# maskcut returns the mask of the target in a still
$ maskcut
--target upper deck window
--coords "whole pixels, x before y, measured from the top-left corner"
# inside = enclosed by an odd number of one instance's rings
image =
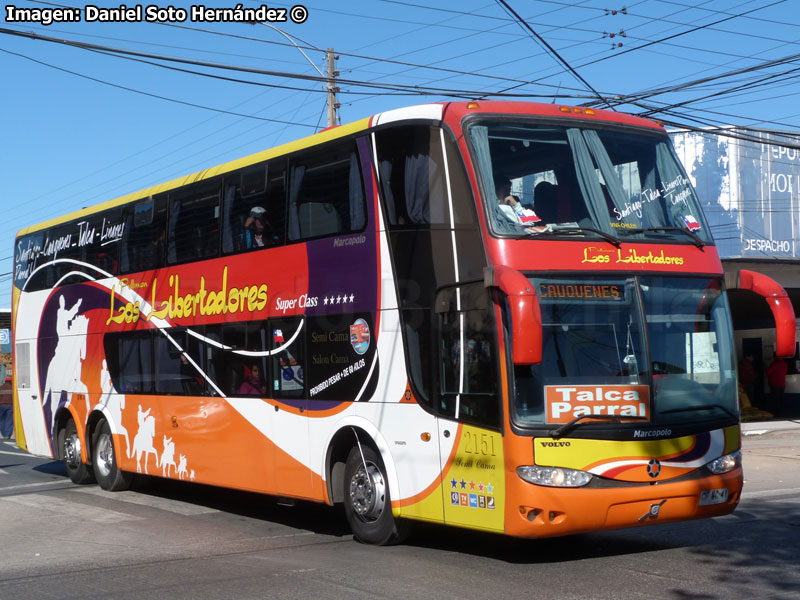
[[[224,187],[223,229],[222,250],[226,254],[282,245],[285,240],[285,217],[286,209],[285,186],[285,161],[278,159],[268,164],[262,163],[227,176]]]
[[[170,194],[170,212],[169,216],[167,256],[169,264],[173,264],[216,257],[219,245],[220,181],[212,179],[176,191]]]
[[[480,176],[492,231],[502,235],[537,235],[562,232],[575,233],[590,228],[621,238],[652,239],[671,235],[686,242],[685,232],[695,235],[704,243],[711,243],[711,237],[693,189],[666,136],[618,130],[504,121],[478,123],[469,128],[469,137]]]
[[[148,270],[158,268],[163,264],[164,246],[167,224],[167,195],[163,194],[159,196],[147,198],[125,207],[124,211],[125,219],[125,225],[123,241],[121,248],[121,269],[123,273]]]
[[[293,241],[344,234],[359,231],[366,225],[366,205],[357,150],[354,142],[351,140],[330,145],[317,152],[301,154],[291,161],[288,211],[288,240]]]

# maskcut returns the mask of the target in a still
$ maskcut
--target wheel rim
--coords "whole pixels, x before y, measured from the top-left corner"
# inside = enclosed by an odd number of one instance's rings
[[[351,478],[349,488],[351,505],[355,513],[361,521],[370,522],[377,520],[385,510],[385,484],[382,472],[378,466],[371,462],[366,462],[366,468],[362,462]]]
[[[110,435],[104,434],[99,437],[97,444],[97,452],[96,461],[99,472],[102,476],[106,477],[111,473],[114,463],[113,446]]]
[[[66,464],[71,468],[77,468],[81,463],[81,443],[76,431],[66,436],[64,442],[64,459]]]

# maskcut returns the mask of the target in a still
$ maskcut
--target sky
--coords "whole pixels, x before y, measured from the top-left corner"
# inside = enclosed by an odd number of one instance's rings
[[[509,96],[520,100],[592,105],[656,118],[667,124],[703,126],[741,125],[793,132],[800,130],[800,69],[791,61],[800,60],[799,0],[591,0],[572,2],[549,0],[489,0],[431,1],[369,0],[338,3],[314,0],[293,4],[241,0],[245,9],[285,9],[285,21],[246,23],[235,20],[192,20],[192,7],[235,9],[235,1],[217,0],[206,5],[167,1],[124,6],[135,9],[126,22],[108,22],[85,4],[23,0],[3,5],[0,44],[0,308],[10,308],[15,234],[24,227],[312,134],[327,125],[325,83],[314,79],[326,71],[326,48],[337,54],[339,118],[343,124],[389,109],[432,101]],[[18,18],[51,16],[57,7],[80,20],[45,24]],[[121,3],[99,3],[94,8],[120,8]],[[258,18],[280,18],[282,10],[270,15],[263,10]]]

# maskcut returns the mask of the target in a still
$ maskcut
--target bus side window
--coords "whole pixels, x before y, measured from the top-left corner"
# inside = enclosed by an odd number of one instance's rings
[[[205,326],[203,334],[206,341],[202,343],[203,351],[203,359],[207,376],[210,381],[214,382],[215,386],[209,385],[209,394],[217,395],[217,389],[228,396],[232,385],[230,381],[232,374],[228,364],[231,354],[223,348],[224,329],[226,325],[218,324]]]
[[[248,396],[267,397],[270,393],[267,385],[268,371],[268,362],[266,353],[269,347],[269,332],[265,321],[251,321],[247,322],[228,323],[223,326],[223,342],[228,348],[224,352],[220,373],[224,380],[220,387],[229,395],[236,396]]]
[[[268,392],[271,396],[278,398],[305,398],[304,368],[305,364],[305,333],[302,329],[304,323],[302,319],[276,319],[269,322],[271,330],[271,383]]]
[[[184,395],[183,379],[191,377],[186,359],[181,350],[185,345],[185,331],[176,329],[160,329],[154,336],[154,351],[156,383],[156,393],[161,394]]]
[[[223,228],[222,249],[224,254],[234,253],[281,245],[285,242],[285,193],[284,188],[285,166],[282,160],[276,160],[268,164],[263,163],[226,177],[224,184],[223,199]]]
[[[184,347],[184,373],[189,375],[183,379],[184,393],[190,395],[216,395],[216,391],[207,379],[209,366],[206,359],[205,344],[200,338],[190,334],[190,330],[187,330]],[[192,332],[203,336],[204,332],[203,326],[196,326],[191,328]]]
[[[267,176],[266,196],[264,204],[274,237],[275,245],[283,245],[286,241],[286,213],[287,209],[286,196],[286,164],[284,159],[270,161]]]
[[[216,257],[218,253],[219,241],[220,205],[220,179],[211,179],[170,194],[170,206],[168,236],[168,249],[167,256],[169,265],[190,261]]]
[[[111,377],[113,385],[117,392],[133,394],[150,394],[154,392],[154,383],[155,379],[153,353],[153,335],[151,331],[123,332],[106,334],[104,338],[105,355],[107,359],[107,367]]]
[[[120,242],[124,233],[124,222],[121,209],[117,208],[105,211],[91,216],[85,221],[79,224],[84,253],[83,260],[90,265],[97,268],[110,275],[116,275],[119,271],[119,260]],[[93,275],[102,277],[103,275],[90,271]]]
[[[325,151],[300,155],[291,161],[291,181],[289,191],[288,239],[293,241],[349,233],[359,231],[366,225],[366,205],[356,143],[352,140],[325,147]]]
[[[154,338],[156,373],[156,393],[189,396],[202,395],[207,393],[204,372],[204,362],[199,342],[195,337],[191,336],[183,329],[161,329],[155,334]]]
[[[52,267],[45,269],[47,282],[45,287],[50,287],[85,281],[84,277],[76,276],[76,272],[82,270],[76,262],[80,262],[82,258],[82,248],[77,245],[79,229],[77,223],[73,222],[46,231],[44,248],[51,246],[62,248],[56,253],[48,256],[41,262],[53,261]],[[67,246],[61,247],[66,242]]]
[[[158,196],[145,199],[125,207],[124,214],[124,230],[120,256],[120,270],[124,273],[152,270],[162,266],[164,255],[164,242],[166,235],[167,206],[166,193]]]
[[[234,323],[227,323],[222,326],[222,336],[223,344],[228,348],[225,352],[224,369],[224,377],[226,381],[226,386],[225,390],[228,395],[238,395],[241,386],[245,378],[246,358],[236,352],[247,350],[247,334],[246,323],[242,322],[236,322]]]

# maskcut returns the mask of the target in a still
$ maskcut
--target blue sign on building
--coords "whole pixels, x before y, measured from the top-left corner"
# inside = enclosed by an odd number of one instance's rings
[[[800,137],[754,129],[726,128],[719,133],[691,132],[670,132],[679,157],[696,188],[719,251],[722,258],[800,259],[800,148]]]

